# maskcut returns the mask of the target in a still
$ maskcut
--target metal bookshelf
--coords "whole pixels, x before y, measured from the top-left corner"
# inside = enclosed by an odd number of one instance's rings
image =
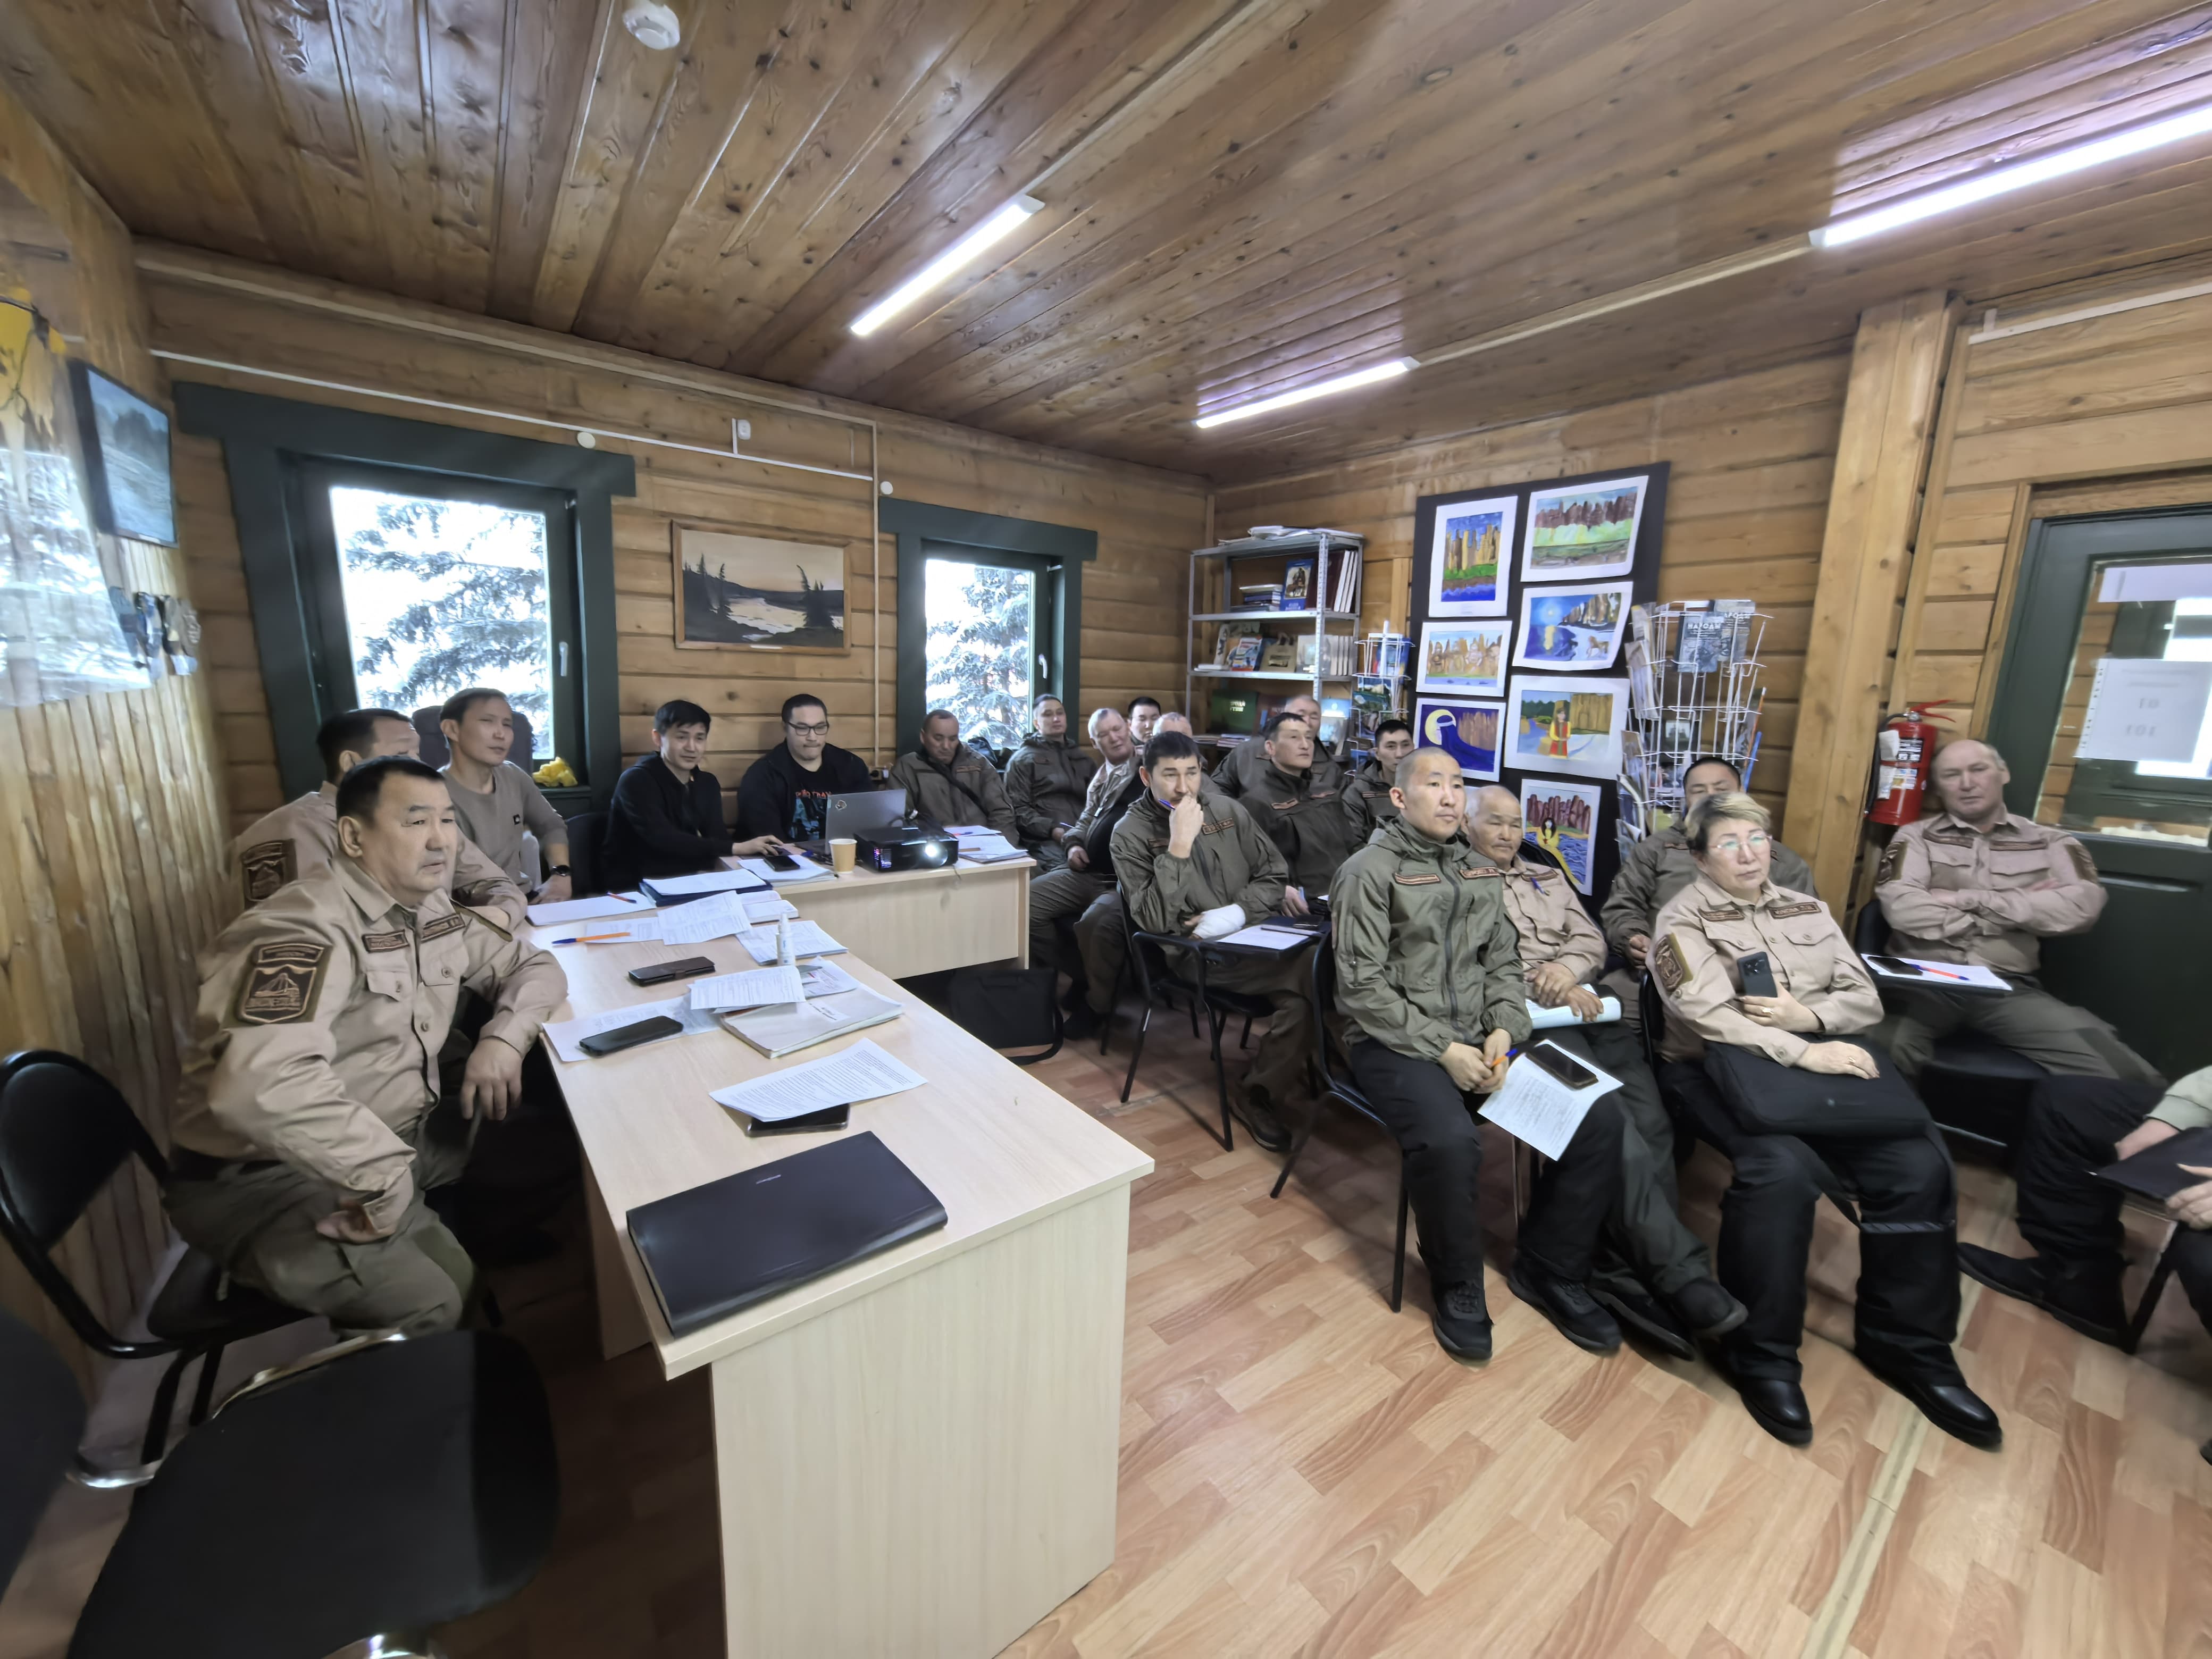
[[[1192,552],[1189,579],[1186,702],[1195,726],[1211,724],[1210,698],[1202,705],[1200,698],[1225,683],[1245,682],[1275,688],[1303,685],[1319,701],[1333,685],[1348,688],[1356,677],[1364,537],[1334,530],[1315,530],[1242,538]],[[1339,586],[1349,560],[1349,607],[1293,610],[1201,609],[1201,605],[1233,604],[1237,589],[1237,563],[1278,565],[1310,553],[1316,561],[1310,596],[1316,600],[1340,597]],[[1314,641],[1312,669],[1229,669],[1212,663],[1219,625],[1236,623],[1266,623],[1276,633],[1292,638],[1310,637]],[[1351,671],[1341,673],[1325,672],[1330,639],[1350,639]]]

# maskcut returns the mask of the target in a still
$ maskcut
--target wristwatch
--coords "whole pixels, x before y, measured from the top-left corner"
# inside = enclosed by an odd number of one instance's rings
[[[548,866],[548,879],[556,877],[571,874],[571,867],[565,863]]]

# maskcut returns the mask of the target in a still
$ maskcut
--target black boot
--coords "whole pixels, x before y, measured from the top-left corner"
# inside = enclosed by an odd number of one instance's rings
[[[2061,1261],[2047,1257],[2013,1258],[1983,1247],[1963,1243],[1958,1246],[1959,1267],[1967,1276],[1993,1290],[2043,1309],[2063,1324],[2094,1340],[2120,1346],[2128,1321],[2117,1268],[2107,1263]]]

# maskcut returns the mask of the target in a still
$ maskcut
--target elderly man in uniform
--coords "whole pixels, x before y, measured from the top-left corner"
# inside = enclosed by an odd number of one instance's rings
[[[1247,741],[1236,745],[1217,768],[1213,778],[1224,793],[1240,799],[1257,786],[1270,761],[1263,742]],[[1317,699],[1303,692],[1289,699],[1278,714],[1303,719],[1313,732],[1319,734],[1322,713]],[[1336,792],[1340,789],[1342,769],[1334,757],[1323,750],[1318,750],[1312,765],[1314,787]]]
[[[471,1302],[475,1270],[459,1243],[424,1204],[424,1191],[459,1175],[475,1117],[502,1117],[520,1097],[523,1057],[568,990],[557,962],[447,898],[448,870],[461,835],[443,778],[417,760],[392,756],[354,768],[337,788],[337,855],[231,923],[205,954],[195,1039],[179,1092],[165,1203],[179,1231],[243,1284],[352,1331],[392,1328],[416,1334],[453,1328]],[[441,1103],[439,1058],[465,987],[493,1004],[452,1101]]]
[[[1684,803],[1682,820],[1644,837],[1624,856],[1601,908],[1600,922],[1607,944],[1631,964],[1604,976],[1600,988],[1620,1000],[1624,1021],[1632,1030],[1641,1029],[1638,975],[1646,967],[1657,912],[1696,878],[1698,868],[1686,843],[1683,823],[1702,799],[1741,792],[1741,776],[1731,763],[1717,756],[1693,760],[1683,775]],[[1772,879],[1778,887],[1816,896],[1812,871],[1802,857],[1776,840],[1771,844]]]
[[[1109,1014],[1121,963],[1120,917],[1109,912],[1090,913],[1111,890],[1112,877],[1092,855],[1091,844],[1109,817],[1130,804],[1121,798],[1136,782],[1136,754],[1126,718],[1113,708],[1100,708],[1089,720],[1089,735],[1105,762],[1086,785],[1082,808],[1061,843],[1066,866],[1039,876],[1031,884],[1030,896],[1030,965],[1067,969],[1071,978],[1069,997],[1073,1008],[1066,1034],[1077,1039],[1097,1032],[1098,1021]],[[1073,950],[1066,948],[1063,933],[1073,934]]]
[[[323,785],[258,820],[234,842],[233,857],[246,906],[258,904],[295,880],[329,866],[338,844],[336,799],[339,782],[355,765],[383,756],[420,757],[420,734],[405,715],[384,708],[360,708],[331,717],[318,731],[316,743],[326,772]],[[456,903],[492,911],[510,931],[523,925],[528,899],[519,885],[465,835],[447,869]]]
[[[1394,716],[1377,723],[1371,757],[1356,771],[1344,787],[1341,799],[1355,846],[1364,842],[1382,823],[1398,815],[1389,796],[1400,763],[1414,750],[1415,738],[1410,724]]]
[[[1048,694],[1036,700],[1032,727],[1007,763],[1005,775],[1006,795],[1014,812],[1020,841],[1045,870],[1057,870],[1066,864],[1065,848],[1098,763],[1068,735],[1066,709],[1060,698]]]
[[[1239,799],[1281,852],[1290,872],[1284,900],[1288,913],[1304,915],[1329,892],[1336,871],[1355,846],[1336,787],[1321,781],[1316,755],[1315,727],[1303,717],[1285,712],[1269,718],[1261,743],[1269,762]]]
[[[1589,1281],[1591,1292],[1625,1327],[1679,1358],[1695,1358],[1695,1338],[1715,1340],[1744,1322],[1747,1310],[1715,1280],[1709,1251],[1680,1219],[1671,1124],[1637,1034],[1617,1019],[1601,1022],[1602,1000],[1591,987],[1605,961],[1606,945],[1563,870],[1521,857],[1524,826],[1519,801],[1512,792],[1492,784],[1477,791],[1467,833],[1476,856],[1500,871],[1506,909],[1516,928],[1528,1002],[1544,1008],[1570,1008],[1584,1024],[1552,1028],[1545,1034],[1558,1045],[1590,1061],[1621,1082],[1613,1096],[1623,1112],[1622,1182]]]
[[[951,710],[940,708],[928,712],[921,725],[918,750],[900,757],[887,775],[890,787],[905,789],[910,811],[940,825],[982,824],[1012,841],[1017,837],[1014,813],[997,771],[985,760],[961,743],[958,717]]]
[[[1461,1360],[1487,1360],[1493,1341],[1483,1283],[1480,1130],[1473,1117],[1474,1097],[1504,1084],[1511,1047],[1530,1036],[1518,941],[1498,868],[1479,859],[1462,836],[1466,789],[1455,760],[1443,749],[1424,748],[1403,761],[1392,794],[1401,815],[1345,862],[1332,895],[1338,1007],[1355,1029],[1349,1060],[1361,1091],[1401,1144],[1407,1188],[1434,1296],[1433,1328],[1440,1346]],[[1615,1097],[1593,1103],[1558,1161],[1539,1179],[1508,1278],[1512,1289],[1581,1348],[1601,1353],[1619,1347],[1620,1329],[1587,1288],[1594,1250],[1620,1194],[1623,1118]]]
[[[1111,853],[1123,905],[1138,930],[1200,940],[1220,938],[1280,911],[1286,869],[1280,854],[1241,805],[1224,795],[1201,793],[1202,768],[1194,740],[1179,732],[1158,732],[1144,752],[1139,775],[1144,790],[1112,835]],[[1244,1079],[1232,1098],[1232,1110],[1265,1151],[1283,1152],[1291,1142],[1281,1116],[1304,1092],[1311,1039],[1308,963],[1302,950],[1275,959],[1248,958],[1207,964],[1208,985],[1267,996],[1275,1011]],[[1188,952],[1170,952],[1170,967],[1179,974],[1188,971]]]
[[[1875,893],[1890,928],[1892,953],[1925,960],[1977,964],[2000,972],[2014,988],[2002,996],[1893,988],[1885,996],[1894,1011],[1884,1028],[1885,1042],[1906,1077],[1917,1076],[1937,1039],[1964,1025],[2017,1052],[2051,1072],[2156,1085],[2163,1079],[2099,1017],[2049,995],[2036,981],[2040,937],[2087,932],[2102,913],[2106,896],[2089,854],[2074,836],[2007,811],[2002,793],[2009,771],[1994,747],[1975,739],[1958,739],[1938,751],[1930,777],[1944,810],[1899,829],[1880,862]]]

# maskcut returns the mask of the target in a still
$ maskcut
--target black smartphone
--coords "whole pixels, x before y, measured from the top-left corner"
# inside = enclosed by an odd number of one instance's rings
[[[840,1130],[848,1126],[849,1105],[840,1105],[817,1112],[775,1121],[744,1118],[744,1131],[749,1136]]]
[[[1923,970],[1907,960],[1887,955],[1875,954],[1863,958],[1869,964],[1886,973],[1899,976],[1926,976]]]
[[[682,1032],[684,1028],[681,1021],[659,1015],[628,1026],[617,1028],[582,1039],[578,1045],[581,1051],[594,1057],[602,1057],[646,1042]]]
[[[798,870],[801,866],[796,859],[786,854],[770,852],[764,855],[764,860],[769,867],[780,872],[787,872]]]
[[[1579,1089],[1589,1086],[1599,1080],[1597,1075],[1567,1052],[1547,1042],[1524,1049],[1522,1056],[1569,1088]]]
[[[1774,998],[1779,994],[1766,951],[1758,951],[1739,957],[1736,962],[1741,981],[1741,995]]]
[[[715,967],[714,959],[704,957],[696,957],[664,963],[649,965],[630,969],[627,976],[635,985],[647,986],[712,972]]]

